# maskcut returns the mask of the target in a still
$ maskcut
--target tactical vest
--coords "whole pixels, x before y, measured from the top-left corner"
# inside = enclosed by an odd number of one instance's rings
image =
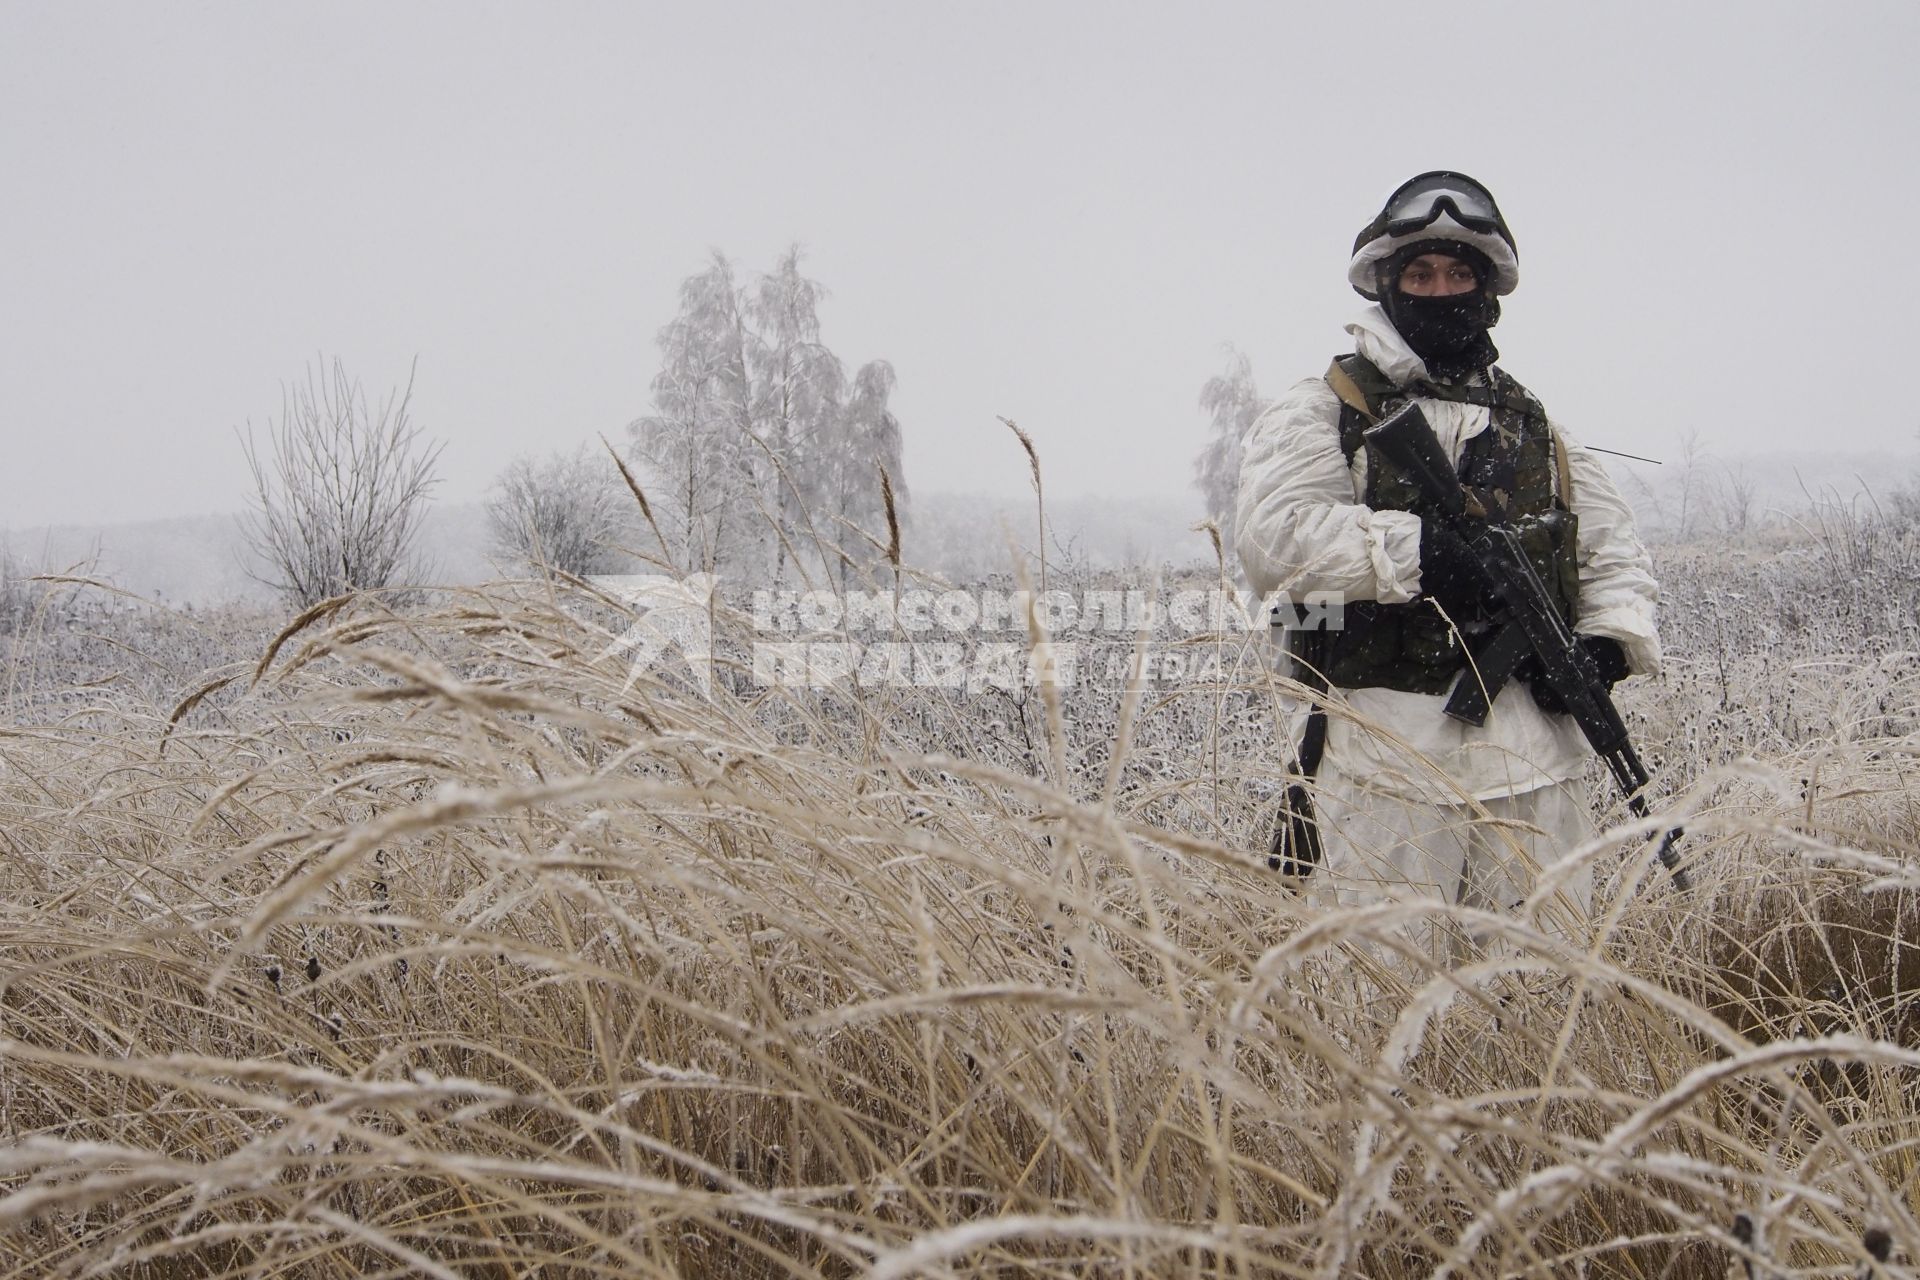
[[[1336,358],[1326,377],[1343,402],[1338,432],[1349,466],[1360,449],[1368,450],[1364,503],[1374,509],[1413,510],[1420,505],[1414,482],[1364,441],[1364,430],[1415,396],[1483,405],[1491,411],[1491,426],[1467,442],[1459,466],[1462,483],[1502,509],[1570,628],[1574,624],[1578,597],[1577,522],[1568,505],[1571,496],[1565,453],[1537,399],[1502,370],[1490,367],[1488,386],[1456,386],[1419,382],[1399,388],[1362,356]],[[1381,687],[1426,694],[1446,694],[1467,662],[1467,648],[1488,621],[1485,616],[1454,619],[1458,632],[1425,597],[1404,604],[1353,602],[1344,607],[1343,629],[1324,634],[1324,671],[1329,684],[1346,688]],[[1557,522],[1539,519],[1554,510],[1564,513]]]

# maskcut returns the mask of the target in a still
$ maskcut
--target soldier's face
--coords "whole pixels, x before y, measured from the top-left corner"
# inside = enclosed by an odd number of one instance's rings
[[[1401,271],[1398,284],[1401,292],[1417,296],[1448,296],[1473,292],[1479,283],[1472,267],[1463,260],[1444,254],[1433,253],[1421,255],[1407,262]]]

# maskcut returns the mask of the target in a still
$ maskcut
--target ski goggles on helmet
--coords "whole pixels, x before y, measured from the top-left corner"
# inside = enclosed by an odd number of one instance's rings
[[[1512,247],[1513,242],[1491,194],[1475,180],[1452,171],[1433,171],[1419,175],[1396,188],[1376,220],[1360,235],[1355,247],[1382,237],[1400,237],[1433,225],[1444,212],[1464,228],[1495,235]]]

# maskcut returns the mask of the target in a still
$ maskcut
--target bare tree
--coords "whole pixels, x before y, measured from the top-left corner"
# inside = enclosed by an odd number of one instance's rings
[[[1679,492],[1679,518],[1676,536],[1678,541],[1684,543],[1691,539],[1699,512],[1706,478],[1704,474],[1705,447],[1701,444],[1698,427],[1687,427],[1680,435],[1680,469],[1677,481]]]
[[[495,554],[531,566],[546,566],[577,575],[611,572],[624,558],[618,544],[631,530],[631,500],[609,461],[584,445],[569,455],[555,452],[543,460],[517,457],[497,479],[484,507]]]
[[[1629,467],[1622,470],[1622,491],[1631,495],[1630,502],[1643,532],[1650,538],[1657,537],[1662,540],[1667,538],[1669,530],[1668,508],[1661,493],[1636,470]]]
[[[1733,466],[1722,465],[1718,496],[1718,501],[1725,530],[1731,533],[1746,533],[1752,524],[1759,487],[1758,479],[1748,471],[1745,461]]]
[[[253,477],[252,511],[243,519],[243,533],[266,572],[254,575],[299,609],[350,591],[384,588],[399,582],[424,516],[442,444],[422,441],[419,427],[409,419],[413,372],[404,388],[391,391],[374,416],[363,390],[337,358],[325,373],[308,366],[306,383],[283,388],[282,416],[270,426],[271,455],[263,459],[249,432],[241,439]]]
[[[1888,509],[1895,519],[1910,529],[1920,528],[1920,475],[1909,476],[1903,483],[1898,483],[1889,495]],[[1916,432],[1916,439],[1920,441],[1920,432]]]
[[[7,545],[0,540],[0,636],[22,629],[31,608],[31,596],[25,568],[16,561]]]

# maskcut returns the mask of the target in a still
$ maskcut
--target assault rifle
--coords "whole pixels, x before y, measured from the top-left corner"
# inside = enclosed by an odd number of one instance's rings
[[[1485,641],[1469,649],[1469,662],[1443,708],[1449,716],[1477,726],[1484,724],[1492,701],[1520,663],[1531,655],[1537,679],[1556,695],[1610,771],[1631,813],[1643,819],[1652,815],[1645,793],[1650,776],[1630,744],[1627,728],[1611,699],[1608,685],[1565,622],[1523,548],[1517,532],[1494,503],[1491,510],[1468,493],[1417,405],[1411,403],[1365,431],[1365,441],[1415,483],[1425,499],[1424,517],[1440,521],[1443,536],[1457,537],[1465,547],[1482,591],[1495,605],[1494,625]],[[1674,849],[1683,831],[1675,826],[1663,835],[1657,853],[1679,889],[1691,887]],[[1551,525],[1564,519],[1556,512],[1539,518]]]

